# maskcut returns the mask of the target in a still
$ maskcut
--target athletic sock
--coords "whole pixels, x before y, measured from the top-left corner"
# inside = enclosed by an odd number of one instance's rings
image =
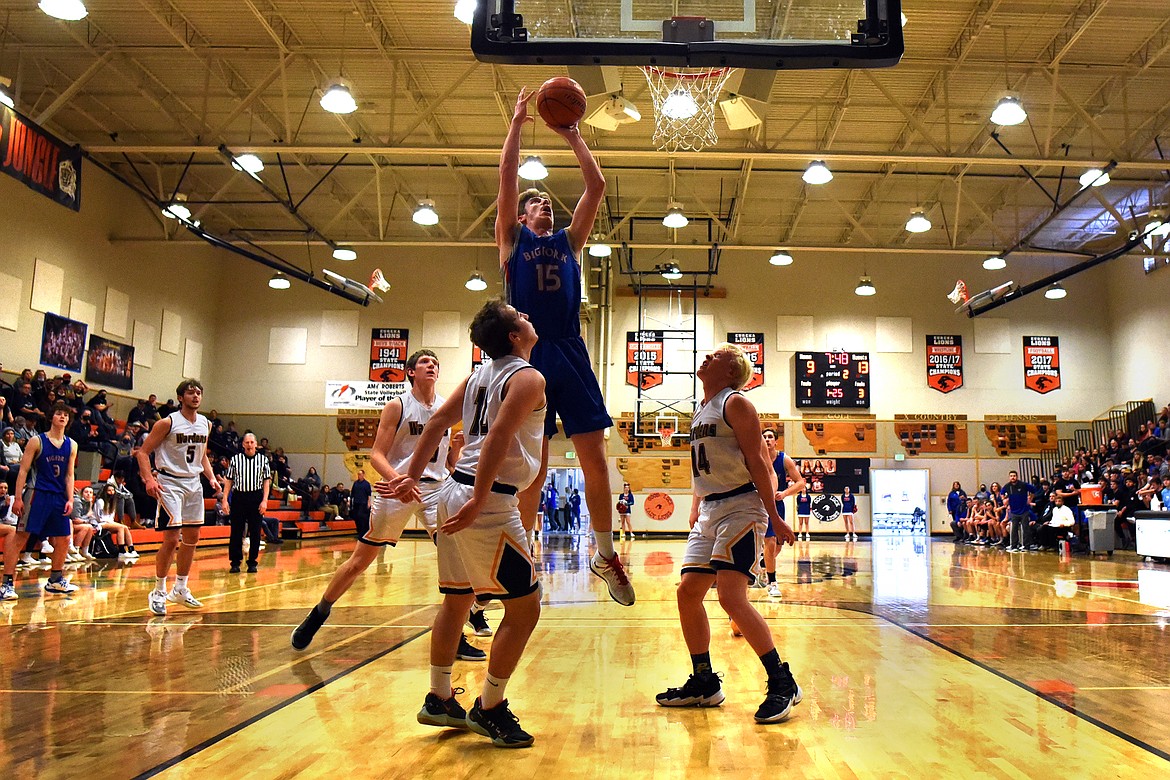
[[[123,544],[124,545],[118,545],[119,549],[119,552],[123,554],[127,552],[127,546]]]
[[[63,570],[52,569],[49,579],[49,582],[54,582],[59,581],[63,579]]]
[[[767,572],[767,578],[770,585],[776,583],[776,571]]]
[[[163,593],[167,592],[167,577],[162,577],[156,578],[156,586],[155,590],[158,592]]]
[[[180,592],[188,590],[188,576],[184,575],[177,575],[175,585],[175,590]]]
[[[613,543],[612,531],[600,531],[594,530],[594,537],[597,545],[598,551],[602,558],[609,559],[613,558],[615,554]]]
[[[450,699],[453,694],[451,683],[453,670],[453,666],[440,666],[430,665],[430,692],[444,700]]]
[[[14,583],[14,576],[6,574],[4,577],[4,584],[12,586]]]
[[[129,544],[131,545],[128,545],[128,551],[131,552],[135,552],[135,547],[133,544]]]
[[[486,608],[486,604],[481,603],[478,601],[474,601],[470,609],[471,614],[476,614],[482,612]]]
[[[691,655],[693,670],[694,674],[710,673],[712,670],[712,664],[709,651],[703,653]]]
[[[782,673],[781,662],[776,647],[764,654],[759,656],[769,678],[778,676]]]
[[[331,612],[332,603],[323,598],[315,607],[320,614],[325,617],[329,616]]]
[[[498,678],[489,673],[486,676],[480,699],[480,705],[482,709],[489,709],[493,708],[502,702],[505,697],[505,688],[510,678]]]

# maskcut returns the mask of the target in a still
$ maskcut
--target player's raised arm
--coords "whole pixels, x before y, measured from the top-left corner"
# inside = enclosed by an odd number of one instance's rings
[[[499,168],[499,187],[497,199],[497,212],[495,226],[495,237],[499,252],[501,269],[505,266],[513,247],[518,226],[517,218],[519,193],[518,174],[520,155],[521,132],[527,122],[532,121],[527,112],[527,105],[534,94],[524,87],[518,95],[512,119],[501,152]]]
[[[572,221],[568,229],[571,245],[575,253],[579,256],[590,236],[606,189],[606,182],[600,167],[580,133],[577,124],[566,128],[550,127],[553,131],[562,136],[573,150],[582,173],[585,189],[574,210]]]

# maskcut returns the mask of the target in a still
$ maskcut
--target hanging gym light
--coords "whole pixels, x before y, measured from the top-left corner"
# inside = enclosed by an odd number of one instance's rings
[[[668,262],[662,269],[660,273],[666,279],[672,281],[678,280],[682,277],[682,273],[678,265],[673,262]]]
[[[807,167],[802,176],[803,181],[811,185],[818,185],[825,184],[832,180],[833,174],[827,166],[822,160],[813,160]]]
[[[438,224],[439,220],[439,216],[436,211],[434,202],[428,198],[420,201],[412,216],[412,220],[417,224],[424,226],[432,226]]]
[[[291,288],[291,282],[282,272],[277,272],[268,280],[268,286],[273,289],[280,290],[285,290]]]
[[[1018,98],[1011,95],[1006,95],[998,103],[992,113],[990,119],[994,124],[1002,126],[1012,126],[1022,124],[1027,118],[1027,114]]]
[[[1007,264],[1005,258],[998,256],[993,256],[983,260],[982,267],[987,270],[1000,270],[1006,267]]]
[[[519,176],[530,181],[537,181],[542,180],[548,176],[548,171],[546,167],[539,156],[528,156],[520,166],[518,170]]]
[[[1082,188],[1102,186],[1110,181],[1109,173],[1095,167],[1084,172],[1079,178],[1079,182]]]
[[[661,223],[666,227],[676,229],[685,227],[689,221],[682,209],[681,204],[672,201],[669,205],[667,212]]]
[[[332,256],[335,260],[344,261],[353,261],[357,259],[357,252],[351,248],[343,247],[337,247],[333,249]]]
[[[907,231],[913,233],[923,233],[931,230],[932,224],[926,216],[924,211],[920,209],[913,211],[905,226]]]
[[[593,237],[593,242],[589,247],[589,256],[597,258],[603,258],[610,257],[612,253],[612,247],[603,240],[601,234],[595,234]]]
[[[341,82],[334,82],[327,87],[320,100],[321,107],[328,112],[338,114],[350,114],[357,110],[357,104],[348,86]]]
[[[1044,295],[1046,299],[1055,300],[1063,299],[1067,294],[1066,290],[1058,281],[1046,289]]]
[[[465,288],[470,291],[478,292],[485,290],[488,285],[478,271],[473,271],[473,272],[465,284]]]
[[[778,266],[787,266],[793,264],[793,257],[786,251],[781,249],[777,249],[774,254],[770,257],[769,262],[771,265]]]
[[[866,297],[872,296],[876,294],[876,288],[871,280],[867,275],[863,275],[860,279],[855,291],[855,295]]]
[[[454,17],[464,24],[471,24],[477,4],[476,0],[457,0],[454,7]]]
[[[43,12],[51,17],[67,21],[77,21],[86,17],[88,12],[82,0],[40,0],[38,6]]]

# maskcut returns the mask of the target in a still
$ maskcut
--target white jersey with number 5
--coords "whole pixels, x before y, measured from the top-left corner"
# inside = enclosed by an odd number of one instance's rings
[[[179,411],[169,414],[170,431],[154,453],[155,468],[161,473],[165,473],[176,477],[197,477],[202,471],[202,463],[210,433],[210,424],[207,418],[197,412],[195,422],[187,420]]]
[[[739,392],[729,388],[719,391],[708,403],[701,406],[694,416],[690,430],[692,472],[695,493],[700,496],[730,491],[752,481],[734,431],[725,419],[724,410],[728,399]]]
[[[517,372],[524,369],[534,369],[529,363],[518,357],[510,355],[496,359],[477,368],[467,381],[463,403],[462,418],[466,442],[455,469],[475,476],[484,441],[502,405],[506,383]],[[545,411],[543,404],[540,409],[534,410],[527,415],[505,453],[495,480],[522,490],[530,485],[539,470],[542,450]]]
[[[399,396],[402,407],[399,423],[387,459],[396,471],[402,472],[406,470],[415,451],[417,443],[423,429],[435,410],[443,404],[444,398],[437,395],[429,407],[416,398],[411,389]],[[423,471],[422,477],[441,481],[447,476],[446,461],[450,442],[449,431],[445,431],[438,447]]]

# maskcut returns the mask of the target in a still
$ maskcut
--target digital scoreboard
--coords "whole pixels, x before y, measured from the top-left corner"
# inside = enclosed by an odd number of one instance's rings
[[[795,404],[797,408],[870,408],[870,367],[869,352],[809,352],[795,353]]]

